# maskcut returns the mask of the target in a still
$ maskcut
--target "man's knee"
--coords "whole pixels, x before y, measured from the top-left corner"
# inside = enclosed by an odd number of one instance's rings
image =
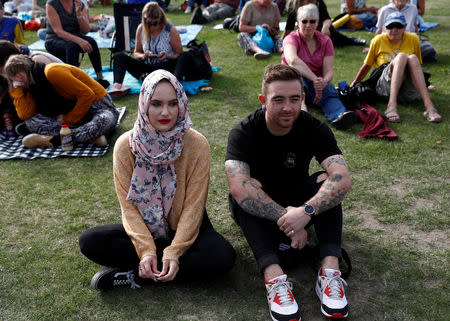
[[[407,60],[408,64],[415,67],[419,66],[420,68],[420,63],[418,57],[414,54],[407,56]]]

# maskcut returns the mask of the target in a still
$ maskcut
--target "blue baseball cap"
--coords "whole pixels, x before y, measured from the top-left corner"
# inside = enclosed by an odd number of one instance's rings
[[[396,11],[398,12],[394,12],[388,15],[385,22],[385,26],[387,26],[393,23],[399,23],[403,25],[404,27],[406,24],[406,19],[404,15],[400,12]]]

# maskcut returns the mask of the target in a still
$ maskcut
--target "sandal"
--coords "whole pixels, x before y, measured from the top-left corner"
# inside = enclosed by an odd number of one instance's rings
[[[428,109],[424,112],[424,115],[427,119],[430,122],[434,123],[438,123],[442,121],[442,117],[439,114],[436,108],[433,107]]]
[[[399,115],[397,111],[397,108],[393,107],[386,110],[384,114],[388,121],[394,123],[400,123],[401,120],[400,119]]]

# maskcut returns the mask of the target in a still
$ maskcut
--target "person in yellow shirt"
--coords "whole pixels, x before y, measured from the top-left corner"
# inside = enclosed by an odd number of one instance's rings
[[[72,130],[72,138],[75,143],[81,143],[88,142],[103,146],[107,144],[106,135],[114,130],[119,114],[106,90],[96,81],[79,68],[63,63],[51,63],[46,65],[40,62],[35,62],[29,57],[25,55],[14,55],[9,57],[4,66],[4,72],[12,84],[11,95],[19,118],[25,122],[27,131],[21,134],[25,136],[21,142],[28,148],[41,147],[50,147],[59,145],[60,141],[59,134],[62,124],[67,124]]]
[[[209,181],[210,160],[209,145],[205,137],[191,127],[192,123],[189,116],[189,104],[182,86],[171,72],[160,69],[148,75],[143,83],[139,99],[138,116],[133,129],[123,134],[117,141],[114,148],[113,169],[116,192],[121,206],[122,216],[122,224],[112,224],[94,227],[84,232],[79,239],[79,245],[82,253],[91,260],[106,267],[94,275],[90,283],[97,290],[107,290],[120,285],[135,288],[144,281],[157,282],[169,282],[173,280],[203,279],[208,277],[221,275],[231,269],[235,261],[235,252],[230,243],[214,230],[205,210]]]
[[[25,44],[23,30],[21,22],[15,17],[4,17],[4,12],[5,10],[3,6],[2,2],[0,2],[0,39],[5,39],[17,44]]]
[[[385,34],[377,35],[371,42],[369,51],[362,66],[358,72],[352,84],[362,81],[373,66],[377,67],[384,66],[382,74],[378,80],[376,88],[376,93],[380,96],[388,98],[388,103],[385,115],[390,122],[400,122],[400,117],[397,108],[397,100],[407,102],[412,101],[420,95],[424,103],[425,109],[424,115],[429,122],[440,122],[442,119],[431,100],[425,81],[421,66],[422,60],[419,39],[416,34],[405,32],[406,26],[406,20],[404,15],[399,12],[393,12],[386,19],[385,26],[386,30]]]

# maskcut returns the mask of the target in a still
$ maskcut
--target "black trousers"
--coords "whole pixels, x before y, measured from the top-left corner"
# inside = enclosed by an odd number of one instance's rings
[[[137,79],[140,79],[146,75],[154,71],[159,69],[163,69],[168,71],[174,73],[177,63],[177,59],[168,59],[167,62],[161,65],[157,66],[146,64],[144,60],[140,59],[136,59],[124,53],[118,53],[114,55],[113,68],[113,73],[114,83],[123,83],[123,80],[127,71],[134,77]]]
[[[230,270],[235,263],[236,255],[234,249],[230,243],[218,233],[214,229],[205,211],[205,213],[198,236],[190,248],[179,259],[179,271],[176,278],[178,280],[191,280],[220,275]],[[124,229],[122,224],[112,224],[108,225],[93,227],[79,236],[79,244],[81,252],[89,259],[98,264],[110,267],[116,267],[123,270],[137,270],[140,259],[137,254],[134,245]],[[161,260],[163,251],[165,247],[169,246],[175,234],[175,231],[170,231],[170,240],[155,240],[158,260]]]
[[[284,234],[279,228],[276,222],[254,216],[244,211],[230,195],[229,200],[230,210],[235,221],[240,226],[249,245],[253,252],[259,268],[262,273],[267,266],[273,264],[277,264],[284,268],[290,268],[301,260],[301,251],[293,248],[286,249],[291,243],[291,239]],[[313,224],[319,242],[320,260],[327,256],[334,256],[341,259],[342,211],[341,204],[327,211],[313,217],[309,224]],[[302,203],[306,201],[318,191],[322,183],[317,183],[316,180],[319,175],[325,172],[319,172],[312,175],[306,183],[311,191],[310,195],[306,195],[300,196]]]

